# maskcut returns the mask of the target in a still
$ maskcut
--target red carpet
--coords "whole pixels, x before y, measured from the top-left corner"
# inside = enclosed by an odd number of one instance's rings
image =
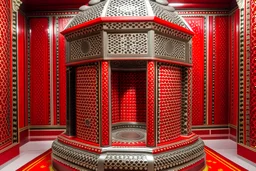
[[[213,150],[207,147],[205,147],[206,156],[206,160],[207,166],[204,170],[205,171],[247,171],[247,170],[236,164],[223,156],[219,154]],[[16,171],[49,171],[53,170],[51,167],[51,149],[49,150],[37,157],[20,168]]]

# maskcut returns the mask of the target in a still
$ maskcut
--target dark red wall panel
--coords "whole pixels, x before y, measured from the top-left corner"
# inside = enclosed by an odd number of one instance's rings
[[[99,95],[98,88],[99,90],[98,83],[98,76],[99,78],[98,71],[98,64],[91,64],[93,65],[82,66],[77,68],[76,73],[76,128],[76,137],[93,143],[99,143],[99,109],[98,105]]]
[[[112,117],[113,123],[120,122],[146,122],[146,72],[144,71],[113,71],[112,74],[112,112],[113,110]]]
[[[0,150],[6,147],[12,143],[12,121],[10,105],[11,99],[10,83],[11,77],[10,71],[11,65],[10,61],[11,57],[11,27],[10,22],[11,24],[10,7],[10,1],[2,0],[0,0],[0,4],[1,8],[0,17],[1,18],[0,23],[0,34],[1,32],[0,41],[0,95],[0,146]],[[1,160],[0,166],[3,162]],[[0,154],[1,157],[4,154]]]
[[[115,72],[114,70],[111,74],[111,87],[112,85],[111,92],[111,101],[112,117],[112,123],[115,123],[120,122],[120,112],[119,95],[119,72]]]
[[[162,65],[160,64],[158,71],[159,98],[158,107],[159,116],[158,127],[159,133],[158,138],[158,142],[159,144],[167,142],[179,137],[181,133],[181,129],[182,101],[182,73],[181,68],[175,66],[169,65]]]
[[[65,64],[66,58],[66,44],[64,36],[60,33],[62,31],[63,31],[66,26],[71,19],[72,18],[59,18],[58,21],[59,31],[58,39],[59,37],[58,44],[58,63],[57,67],[59,68],[59,74],[58,72],[59,80],[59,86],[57,84],[57,87],[59,87],[59,113],[60,121],[60,125],[65,125],[66,123],[66,68]]]
[[[19,73],[18,80],[18,105],[19,123],[19,128],[23,128],[23,127],[27,126],[27,113],[25,110],[25,105],[27,100],[25,97],[25,93],[27,88],[25,88],[25,71],[26,65],[25,60],[25,56],[26,50],[25,52],[26,30],[26,26],[24,14],[18,13],[18,75]]]
[[[49,51],[49,33],[48,35],[49,23],[48,18],[32,18],[29,20],[30,34],[30,89],[31,87],[30,96],[30,106],[31,110],[30,117],[30,125],[48,125],[50,122],[50,78]]]
[[[146,72],[144,71],[138,71],[134,72],[123,72],[119,73],[119,88],[120,92],[119,96],[120,100],[120,121],[123,122],[146,122]]]
[[[204,28],[205,18],[203,17],[185,17],[185,19],[188,23],[194,32],[195,34],[192,40],[193,40],[192,57],[193,57],[192,82],[193,86],[192,97],[192,109],[193,113],[192,118],[193,116],[192,124],[195,125],[203,125],[204,123],[204,106],[207,104],[204,104],[204,94],[207,92],[204,92],[204,80],[205,69],[204,58],[205,58],[204,53],[204,36],[205,32]]]
[[[229,47],[228,40],[229,29],[228,24],[228,19],[230,19],[226,16],[222,16],[224,17],[215,17],[215,36],[214,34],[215,40],[215,44],[213,65],[215,69],[213,70],[214,88],[214,123],[217,124],[227,124],[228,122],[228,51]]]

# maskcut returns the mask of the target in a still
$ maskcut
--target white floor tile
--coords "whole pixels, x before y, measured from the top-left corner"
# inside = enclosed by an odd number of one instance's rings
[[[237,145],[234,141],[230,140],[204,140],[205,145],[211,148],[220,154],[232,161],[250,171],[256,171],[256,164],[246,160],[241,157],[237,155]]]
[[[19,168],[33,159],[46,151],[51,148],[52,141],[31,141],[20,147],[20,155],[15,158],[2,166],[0,166],[0,171],[15,171]]]

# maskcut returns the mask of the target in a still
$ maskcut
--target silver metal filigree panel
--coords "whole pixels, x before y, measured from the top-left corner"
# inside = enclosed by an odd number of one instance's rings
[[[146,5],[144,0],[129,1],[125,0],[111,0],[107,9],[106,17],[107,16],[147,16],[148,14]]]
[[[127,154],[128,153],[124,154],[120,153],[121,154],[114,153],[116,154],[107,154],[104,164],[104,169],[119,170],[148,170],[148,163],[147,156],[144,154],[133,154],[135,153]]]
[[[124,55],[135,54],[144,55],[148,54],[148,34],[146,33],[118,33],[114,34],[108,34],[108,54],[113,54],[111,55],[118,54]]]
[[[152,7],[154,13],[156,17],[157,17],[163,20],[168,21],[170,22],[178,25],[188,29],[186,25],[182,19],[178,14],[179,13],[175,12],[169,11],[165,9],[160,5],[154,2],[150,1],[150,3]]]
[[[106,2],[102,2],[98,4],[97,4],[90,8],[82,12],[81,12],[77,15],[76,15],[68,26],[67,28],[71,28],[72,27],[80,24],[97,18],[101,16],[102,12]]]
[[[101,55],[102,53],[102,36],[99,34],[91,36],[81,39],[70,42],[70,59],[71,61],[74,60],[84,59],[92,57]]]
[[[184,60],[186,59],[186,43],[181,41],[177,40],[164,36],[157,34],[155,36],[155,53],[157,56],[161,56],[185,61]]]

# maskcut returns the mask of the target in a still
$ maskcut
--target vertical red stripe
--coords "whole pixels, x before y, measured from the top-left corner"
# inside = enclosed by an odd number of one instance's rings
[[[65,125],[66,123],[66,68],[65,64],[66,60],[66,43],[65,38],[60,32],[64,30],[65,27],[71,19],[72,18],[59,18],[58,22],[59,27],[58,38],[59,55],[58,53],[59,61],[59,103],[60,109],[59,107],[60,121],[60,125]]]
[[[250,43],[251,55],[250,60],[251,58],[251,75],[250,73],[251,79],[250,77],[251,82],[250,107],[250,145],[255,148],[256,144],[256,102],[256,29],[255,31],[256,25],[256,15],[255,17],[256,9],[256,4],[255,0],[251,0],[251,22]]]
[[[57,81],[56,77],[57,71],[56,66],[57,68],[56,61],[56,32],[55,27],[56,21],[55,17],[53,17],[52,24],[52,28],[51,28],[53,32],[52,33],[52,39],[53,45],[51,51],[52,49],[52,61],[49,61],[53,63],[52,68],[53,66],[52,70],[53,78],[52,77],[53,85],[53,98],[52,96],[53,100],[53,124],[56,125],[57,123],[57,113],[56,109],[57,99]]]
[[[234,55],[235,53],[234,60],[234,76],[235,74],[234,83],[234,102],[234,107],[235,105],[234,112],[234,119],[233,124],[237,126],[238,123],[237,122],[239,110],[238,111],[239,101],[239,68],[239,39],[240,31],[239,27],[240,17],[240,11],[237,9],[235,13],[235,45],[235,49]]]
[[[246,79],[247,77],[246,73],[247,69],[247,61],[246,63],[247,59],[246,50],[247,45],[246,41],[247,35],[246,29],[247,21],[247,16],[246,18],[247,11],[245,7],[244,10],[244,20],[243,18],[244,24],[244,36],[243,34],[244,40],[244,62],[243,60],[244,64],[244,74],[243,72],[244,76],[244,91],[243,89],[244,97],[244,107],[243,105],[244,109],[243,108],[244,112],[244,125],[243,123],[244,131],[244,144],[246,144],[247,140],[247,136],[245,135],[247,135],[246,131],[247,133],[246,115],[247,101],[246,97],[247,87]],[[245,1],[244,4],[248,3],[246,1],[246,0],[243,1]]]
[[[152,147],[156,145],[155,139],[155,128],[156,130],[155,123],[155,64],[153,61],[149,61],[147,65],[147,146]]]
[[[208,57],[208,71],[207,69],[208,75],[208,100],[207,98],[208,102],[208,124],[212,124],[212,70],[213,64],[212,66],[213,52],[213,18],[211,15],[209,18],[209,39],[208,54],[209,52]]]
[[[101,71],[102,77],[101,75],[102,81],[102,145],[104,146],[108,146],[109,144],[109,109],[109,67],[108,62],[102,62],[102,73]]]
[[[25,118],[27,115],[25,116],[25,39],[25,17],[20,13],[18,13],[18,75],[18,105],[19,123],[19,128],[21,128],[25,127]]]

